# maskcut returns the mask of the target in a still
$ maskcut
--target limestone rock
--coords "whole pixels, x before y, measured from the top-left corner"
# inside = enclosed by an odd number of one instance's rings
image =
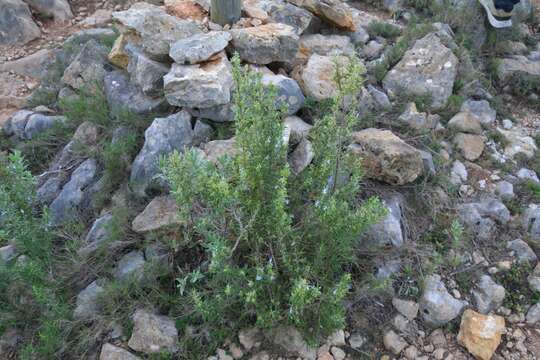
[[[488,316],[477,313],[471,310],[466,310],[463,315],[461,321],[460,330],[457,339],[459,343],[463,346],[476,358],[480,360],[490,360],[500,343],[502,334],[505,333],[505,321],[502,317],[494,315]]]
[[[226,140],[217,140],[211,141],[205,144],[203,148],[205,158],[212,163],[217,164],[220,158],[224,156],[234,156],[239,152],[236,146],[236,142],[234,138]]]
[[[482,154],[484,150],[485,146],[484,141],[482,137],[478,135],[460,133],[455,136],[454,141],[455,145],[465,159],[470,161],[474,161],[478,159]]]
[[[316,348],[310,347],[304,339],[299,331],[292,327],[280,327],[273,330],[269,335],[270,340],[275,344],[282,347],[289,354],[295,356],[300,356],[307,360],[315,360],[317,357],[317,352]]]
[[[194,64],[206,61],[207,60],[224,50],[232,38],[230,33],[221,31],[212,31],[208,33],[194,35],[188,38],[182,39],[175,42],[171,45],[170,52],[170,56],[176,63],[183,64]]]
[[[526,322],[530,325],[536,325],[539,321],[540,323],[540,303],[534,304],[536,305],[531,306],[527,313],[526,318]]]
[[[429,325],[435,327],[442,326],[456,318],[461,312],[465,304],[461,301],[456,299],[449,294],[439,275],[435,274],[427,277],[424,284],[424,290],[421,298],[419,302],[420,311],[425,322]]]
[[[405,110],[398,118],[399,122],[410,127],[411,128],[416,131],[423,132],[428,132],[435,128],[438,123],[439,119],[437,115],[430,115],[423,113],[418,112],[417,108],[415,103],[411,102],[406,105]]]
[[[511,84],[513,79],[516,77],[522,77],[527,78],[534,81],[540,79],[540,60],[529,60],[526,56],[520,55],[515,55],[511,57],[505,58],[500,60],[499,65],[497,69],[499,78],[504,82]]]
[[[11,261],[12,260],[18,256],[18,254],[15,245],[10,244],[0,248],[0,264],[4,264]]]
[[[455,131],[460,132],[474,134],[481,134],[482,130],[480,122],[473,116],[468,112],[460,112],[450,119],[448,123],[448,128]]]
[[[297,55],[297,61],[307,61],[312,54],[317,54],[323,56],[332,56],[339,55],[350,56],[355,54],[355,49],[349,37],[341,35],[332,35],[310,34],[301,36],[299,42],[299,49]]]
[[[284,105],[288,115],[294,115],[304,106],[305,98],[300,87],[296,81],[283,75],[263,74],[261,81],[264,86],[274,86],[277,90],[276,108],[279,108]]]
[[[274,62],[292,62],[298,50],[298,43],[299,39],[293,27],[284,24],[274,23],[248,28],[235,29],[231,30],[232,39],[231,46],[238,52],[241,59],[250,63],[257,64],[268,64]]]
[[[40,80],[46,78],[50,68],[57,56],[57,52],[49,49],[42,49],[34,53],[18,59],[1,63],[0,66],[0,72],[11,72],[19,75],[28,76]]]
[[[66,69],[62,78],[63,82],[75,89],[82,90],[102,85],[104,77],[106,73],[107,51],[103,46],[99,44],[94,40],[89,40],[84,46],[70,65]]]
[[[143,50],[156,60],[164,60],[169,54],[171,44],[176,41],[203,32],[194,22],[180,19],[174,16],[167,14],[165,10],[160,7],[143,2],[139,2],[134,5],[128,10],[113,13],[113,18],[121,24],[127,30],[123,30],[123,33],[130,31],[134,32],[139,35],[141,39],[140,44]]]
[[[293,174],[296,175],[300,174],[311,162],[315,155],[311,142],[306,139],[302,139],[296,148],[291,154],[289,158],[289,163]]]
[[[132,227],[133,231],[139,233],[143,233],[151,231],[155,231],[172,226],[179,226],[183,223],[179,215],[179,211],[175,199],[171,196],[161,196],[153,199],[147,206],[142,213],[141,213],[133,220]]]
[[[164,83],[165,97],[170,104],[181,107],[183,106],[191,108],[210,108],[216,106],[228,104],[231,99],[231,89],[233,85],[232,68],[225,54],[221,54],[218,58],[203,64],[183,65],[174,63],[171,70],[164,78]]]
[[[105,343],[102,348],[99,360],[140,360],[140,358],[132,354],[128,351],[119,347],[113,345],[109,343]]]
[[[95,180],[97,172],[97,162],[93,159],[88,159],[81,164],[73,173],[70,180],[63,188],[59,195],[51,204],[49,208],[50,214],[50,221],[51,225],[56,226],[75,218],[78,211],[83,211],[80,207],[82,205],[85,195],[85,191],[94,180]]]
[[[24,0],[31,8],[42,16],[54,18],[55,21],[60,22],[64,22],[69,19],[73,18],[73,14],[69,4],[67,0]]]
[[[296,34],[301,35],[306,30],[313,20],[313,15],[308,11],[304,9],[287,2],[269,1],[271,2],[266,2],[265,10],[267,11],[269,17],[272,22],[281,23],[288,25],[294,28]]]
[[[412,320],[416,318],[418,314],[419,309],[419,305],[416,302],[408,300],[405,300],[397,298],[393,298],[392,301],[393,306],[395,307],[398,312],[404,316],[409,320]]]
[[[369,60],[373,60],[379,58],[385,47],[384,43],[375,40],[371,40],[362,48],[361,53],[361,57],[366,59]]]
[[[80,249],[77,254],[81,255],[86,256],[96,250],[99,246],[110,238],[112,230],[113,220],[113,216],[110,214],[106,214],[99,218],[94,222],[85,239],[85,246]]]
[[[491,277],[487,275],[483,275],[480,279],[475,288],[472,292],[476,305],[478,311],[482,314],[486,314],[497,309],[502,305],[505,295],[505,288],[502,286],[495,283]]]
[[[527,262],[532,263],[536,262],[538,259],[535,253],[528,244],[524,241],[520,239],[516,239],[508,242],[507,247],[510,250],[514,251],[519,263]]]
[[[467,226],[468,230],[475,236],[482,240],[489,240],[494,234],[497,229],[495,224],[498,223],[503,225],[509,222],[511,217],[509,211],[503,203],[494,199],[487,199],[481,202],[460,204],[457,208],[458,215],[463,224]]]
[[[533,157],[538,149],[535,140],[531,137],[523,134],[519,129],[511,130],[504,130],[500,128],[497,128],[497,132],[504,138],[507,144],[504,151],[508,157],[513,158],[519,154],[525,155],[524,156],[529,159]]]
[[[388,212],[385,218],[378,223],[371,225],[362,236],[368,243],[379,247],[389,246],[400,247],[404,245],[404,238],[402,226],[402,198],[399,196],[392,196],[387,199],[384,199],[385,206]]]
[[[145,132],[145,142],[143,148],[137,156],[133,164],[130,179],[134,191],[139,197],[144,197],[148,189],[156,186],[154,177],[159,173],[159,158],[171,153],[175,150],[184,152],[184,148],[191,146],[193,138],[193,130],[191,124],[191,116],[185,110],[165,118],[156,118]]]
[[[516,174],[519,179],[524,180],[528,180],[532,181],[536,183],[540,183],[540,180],[538,176],[535,171],[529,169],[523,168],[521,168]]]
[[[300,118],[296,116],[290,116],[285,118],[284,125],[288,129],[289,135],[289,144],[297,144],[303,139],[307,137],[309,133],[313,126],[305,122]]]
[[[523,215],[523,226],[532,239],[540,239],[540,205],[536,204],[530,204],[528,208],[525,211]]]
[[[76,301],[76,307],[74,311],[74,317],[80,319],[89,319],[98,314],[100,310],[100,307],[97,301],[100,295],[104,290],[98,283],[98,281],[95,281],[90,284],[78,294]]]
[[[430,34],[416,41],[413,47],[407,51],[401,60],[386,76],[383,81],[384,88],[391,98],[404,93],[419,96],[430,94],[433,100],[432,105],[432,109],[442,109],[446,104],[448,99],[452,93],[454,83],[457,73],[458,60],[451,50],[442,44],[437,35]]]
[[[170,68],[168,65],[158,62],[149,58],[139,49],[135,46],[128,44],[125,48],[130,57],[127,70],[131,77],[131,81],[139,87],[145,95],[156,97],[162,94],[163,90],[163,77],[169,72]]]
[[[527,279],[529,284],[530,289],[537,292],[540,292],[540,261],[536,266],[533,271],[528,277]]]
[[[334,80],[334,74],[336,70],[336,66],[343,66],[348,63],[348,58],[343,56],[322,56],[314,53],[309,59],[306,65],[302,70],[299,82],[303,90],[305,95],[309,96],[319,101],[335,97],[337,93],[337,85]]]
[[[348,31],[355,31],[356,29],[353,19],[353,15],[349,6],[340,0],[292,0],[291,2],[298,6],[300,6],[310,11],[322,19],[330,24]]]
[[[37,25],[33,21],[31,12],[27,4],[20,0],[2,0],[2,7],[0,10],[0,45],[23,45],[39,37],[41,32]]]
[[[118,262],[115,269],[113,274],[115,279],[124,280],[130,278],[134,278],[138,280],[142,279],[145,265],[146,261],[142,252],[137,250],[133,250],[122,257]]]
[[[396,185],[402,185],[415,181],[422,173],[424,167],[421,154],[418,150],[404,142],[390,131],[371,128],[353,133],[353,139],[354,143],[350,145],[350,149],[356,154],[362,156],[364,167],[366,171],[366,175],[372,178]]]
[[[408,345],[408,344],[402,337],[397,334],[392,330],[390,330],[385,333],[383,337],[383,341],[385,348],[389,350],[395,355],[399,355],[403,349],[405,349]]]
[[[170,107],[163,97],[157,97],[155,98],[145,95],[140,88],[131,82],[128,75],[122,71],[113,71],[106,74],[104,80],[105,93],[110,109],[111,115],[115,117],[119,116],[126,109],[137,114],[142,115],[160,113],[167,111]]]
[[[108,55],[108,60],[114,65],[122,69],[127,70],[129,62],[129,54],[125,51],[125,47],[128,43],[127,40],[128,36],[125,34],[120,34],[120,36],[116,39],[110,52]]]
[[[461,112],[467,114],[467,117],[475,119],[482,125],[489,125],[494,123],[496,119],[496,111],[491,107],[489,102],[485,100],[481,100],[477,101],[469,99],[463,103],[461,108]]]
[[[147,354],[151,354],[163,352],[173,353],[177,350],[178,332],[175,326],[174,320],[168,317],[156,314],[147,310],[142,309],[136,311],[133,316],[133,324],[134,322],[133,333],[127,345],[132,349]]]

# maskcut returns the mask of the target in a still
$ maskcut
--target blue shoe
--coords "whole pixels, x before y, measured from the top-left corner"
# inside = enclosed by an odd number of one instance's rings
[[[512,26],[512,12],[515,5],[521,1],[519,0],[478,0],[482,5],[486,11],[487,16],[490,23],[493,27],[498,28],[506,28]]]

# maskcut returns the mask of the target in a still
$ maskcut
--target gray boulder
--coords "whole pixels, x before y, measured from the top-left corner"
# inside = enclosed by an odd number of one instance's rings
[[[97,280],[90,284],[78,294],[76,301],[76,307],[74,311],[74,318],[79,319],[91,319],[100,313],[100,307],[98,301],[99,296],[103,293],[104,289],[99,285]]]
[[[501,181],[496,184],[495,192],[501,199],[505,200],[514,198],[515,196],[513,184],[507,181]]]
[[[140,214],[136,216],[132,223],[132,230],[138,233],[146,233],[152,231],[156,231],[172,227],[180,227],[183,223],[174,197],[170,196],[160,196],[153,199]]]
[[[300,174],[311,162],[314,158],[315,154],[313,147],[310,141],[306,139],[302,139],[295,149],[290,155],[288,161],[290,165],[292,173],[296,175]]]
[[[110,109],[112,116],[119,116],[126,109],[136,114],[142,115],[156,113],[162,113],[168,110],[169,106],[163,97],[152,98],[144,94],[141,89],[129,81],[129,76],[125,73],[121,71],[113,71],[106,74],[104,80],[104,84],[105,93]]]
[[[176,63],[183,64],[194,64],[206,61],[208,59],[224,50],[232,38],[230,33],[221,31],[210,31],[212,32],[201,34],[197,34],[187,38],[176,41],[171,46],[169,55]]]
[[[140,309],[136,311],[133,316],[133,333],[127,345],[133,350],[147,354],[160,353],[172,353],[177,350],[178,334],[174,320],[168,317],[156,314],[147,310]]]
[[[493,124],[496,119],[496,110],[493,109],[488,101],[482,100],[477,101],[469,99],[463,103],[461,108],[461,112],[467,113],[467,115],[477,121],[484,126]]]
[[[50,212],[50,223],[54,226],[59,225],[67,221],[76,219],[77,214],[81,211],[80,206],[85,199],[85,191],[92,183],[95,179],[97,174],[97,162],[93,159],[88,159],[81,164],[73,173],[70,180],[63,188],[59,195],[51,204],[49,208]]]
[[[276,23],[272,23],[256,27],[235,29],[231,30],[232,40],[231,44],[234,50],[238,52],[241,59],[247,62],[255,64],[268,64],[274,62],[292,62],[295,57],[298,50],[298,44],[299,38],[294,28],[288,25]]]
[[[386,217],[380,222],[369,227],[361,238],[366,240],[371,245],[380,247],[385,246],[401,247],[404,243],[403,227],[402,222],[403,218],[402,211],[402,203],[403,199],[399,196],[392,196],[383,201],[388,212]]]
[[[300,118],[296,116],[289,116],[284,120],[286,130],[289,135],[289,144],[297,144],[303,139],[307,137],[313,126],[305,122]]]
[[[405,125],[418,132],[428,132],[435,128],[439,121],[439,116],[430,114],[422,113],[417,110],[416,104],[412,102],[407,104],[403,113],[397,119],[401,124]]]
[[[277,91],[277,98],[276,107],[279,108],[285,106],[288,115],[294,115],[302,108],[305,102],[305,98],[301,89],[297,82],[292,79],[282,75],[264,74],[262,77],[261,81],[263,85],[267,86],[271,85],[276,87]]]
[[[88,89],[95,87],[101,88],[106,71],[107,57],[108,52],[106,48],[101,45],[94,40],[89,40],[82,48],[71,64],[66,69],[62,78],[62,81],[73,88],[81,90]]]
[[[301,333],[295,328],[288,326],[283,326],[272,330],[266,335],[275,345],[279,346],[287,352],[287,354],[294,356],[299,356],[304,359],[309,360],[315,360],[317,357],[317,349],[309,345],[304,339]]]
[[[385,90],[390,96],[395,98],[401,94],[406,94],[420,96],[428,94],[432,96],[432,108],[436,110],[444,107],[453,90],[453,86],[457,73],[458,60],[451,50],[444,45],[436,34],[428,34],[423,38],[416,41],[411,49],[407,51],[399,63],[391,70],[387,74],[383,81],[383,85]]]
[[[3,129],[4,134],[8,136],[13,137],[20,139],[24,139],[24,133],[28,119],[34,112],[27,110],[19,110],[12,115],[7,121],[4,126]]]
[[[0,265],[4,264],[16,258],[18,255],[15,245],[11,244],[1,247],[0,248]]]
[[[106,241],[111,238],[112,232],[113,217],[111,214],[107,214],[97,219],[96,219],[88,233],[85,238],[84,246],[78,251],[78,255],[86,256],[97,250],[100,245]]]
[[[515,253],[515,257],[516,256],[519,263],[523,263],[527,262],[532,263],[536,262],[539,258],[537,256],[530,246],[524,241],[520,239],[516,239],[507,243],[507,248]]]
[[[74,17],[73,13],[67,0],[24,0],[29,6],[42,16],[54,18],[55,21],[59,22],[63,22]]]
[[[406,143],[390,131],[370,128],[352,134],[353,142],[349,147],[352,152],[362,158],[363,165],[366,171],[366,176],[395,185],[403,185],[414,181],[423,173],[424,165],[421,152]]]
[[[303,68],[299,76],[298,81],[305,95],[313,98],[318,101],[326,100],[337,95],[337,85],[334,80],[334,77],[336,66],[346,66],[349,62],[349,58],[344,56],[323,56],[316,54],[311,54],[307,63]]]
[[[127,70],[131,77],[132,82],[139,86],[144,94],[152,97],[156,97],[162,94],[163,90],[163,77],[170,71],[170,66],[156,61],[149,58],[140,50],[136,47],[130,44],[129,44],[124,48],[129,55],[129,62]]]
[[[526,316],[526,320],[527,324],[532,325],[536,325],[539,321],[540,323],[540,302],[530,307],[528,311]]]
[[[163,8],[143,2],[139,2],[134,5],[128,10],[113,13],[112,17],[122,25],[125,29],[124,31],[130,30],[139,35],[141,39],[140,44],[145,52],[158,61],[166,59],[170,51],[170,45],[174,42],[203,32],[194,22],[180,19],[180,18],[167,14]]]
[[[519,179],[524,180],[528,180],[532,181],[536,183],[540,183],[540,180],[538,176],[534,170],[527,169],[525,168],[521,168],[516,174]]]
[[[372,85],[368,85],[367,90],[371,96],[373,100],[376,107],[380,110],[386,110],[391,109],[392,105],[386,93],[378,89]]]
[[[376,40],[371,40],[362,48],[361,52],[361,56],[366,59],[369,60],[373,60],[379,58],[383,51],[385,47],[385,44]]]
[[[194,128],[194,132],[193,143],[196,146],[200,145],[200,144],[208,142],[211,138],[214,132],[214,130],[211,125],[200,119],[198,119],[195,124]]]
[[[488,313],[497,309],[501,306],[505,297],[506,292],[504,287],[495,283],[491,277],[487,275],[482,275],[480,281],[476,284],[476,288],[472,290],[472,294],[478,311],[483,314],[488,314]]]
[[[187,111],[191,113],[193,117],[206,119],[211,120],[218,123],[229,122],[234,121],[234,114],[232,104],[228,103],[223,105],[218,105],[206,108],[186,108]]]
[[[355,54],[355,49],[349,37],[341,35],[332,35],[310,34],[301,36],[299,40],[299,50],[297,54],[297,58],[306,59],[313,54],[317,54],[323,56],[343,55],[350,56]]]
[[[273,22],[285,24],[293,27],[297,35],[300,35],[307,30],[313,19],[313,15],[308,11],[292,4],[287,2],[270,1],[265,9],[267,11],[270,18]]]
[[[65,181],[64,177],[59,175],[59,176],[50,177],[39,187],[36,194],[38,199],[40,203],[44,205],[48,205],[52,203],[60,193],[63,185]]]
[[[118,262],[114,271],[113,275],[115,279],[121,280],[125,280],[129,278],[142,279],[146,262],[144,255],[142,251],[134,250],[124,255]]]
[[[539,262],[534,269],[532,273],[528,276],[527,280],[529,284],[530,289],[537,292],[540,292],[540,262]]]
[[[526,210],[523,216],[523,228],[527,231],[531,238],[536,240],[540,240],[540,205],[535,204],[531,204]]]
[[[495,230],[496,222],[504,226],[510,219],[510,212],[503,203],[498,200],[492,199],[488,199],[481,202],[461,204],[457,207],[458,214],[462,222],[470,228],[475,234],[484,239],[489,239]]]
[[[225,54],[221,54],[218,58],[204,64],[184,65],[174,63],[169,73],[165,75],[164,80],[165,97],[171,105],[182,107],[197,108],[209,108],[230,103],[231,97],[231,91],[233,84],[232,67]]]
[[[42,114],[36,113],[29,116],[25,127],[24,134],[24,139],[31,139],[44,132],[52,128],[57,124],[65,122],[66,118],[63,116],[47,116]]]
[[[100,360],[140,360],[140,358],[132,354],[128,351],[122,348],[113,345],[109,343],[103,345],[100,355]]]
[[[500,59],[499,65],[497,69],[499,79],[504,83],[508,83],[511,87],[515,82],[511,80],[518,78],[525,79],[531,81],[540,81],[540,60],[532,60],[522,55],[515,55],[507,58]]]
[[[144,197],[149,189],[155,187],[154,178],[159,172],[159,157],[169,154],[175,150],[182,152],[185,147],[191,146],[193,139],[193,130],[191,124],[191,116],[185,110],[165,118],[156,118],[151,125],[145,132],[145,142],[143,148],[137,156],[133,164],[130,179],[134,191],[139,197]]]
[[[0,11],[0,45],[23,45],[39,37],[41,33],[40,30],[33,20],[32,15],[27,4],[20,0],[2,0]]]
[[[465,305],[465,303],[452,297],[447,290],[439,275],[435,274],[427,277],[424,284],[424,290],[421,298],[419,302],[420,312],[424,321],[430,326],[435,327],[443,326],[454,319],[458,317]]]

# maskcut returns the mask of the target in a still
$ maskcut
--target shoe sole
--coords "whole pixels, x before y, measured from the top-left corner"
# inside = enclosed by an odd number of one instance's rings
[[[499,20],[495,18],[491,11],[491,9],[488,3],[489,0],[479,0],[480,3],[484,8],[487,14],[488,19],[491,25],[496,28],[507,28],[512,26],[512,21],[511,19],[507,20]]]

